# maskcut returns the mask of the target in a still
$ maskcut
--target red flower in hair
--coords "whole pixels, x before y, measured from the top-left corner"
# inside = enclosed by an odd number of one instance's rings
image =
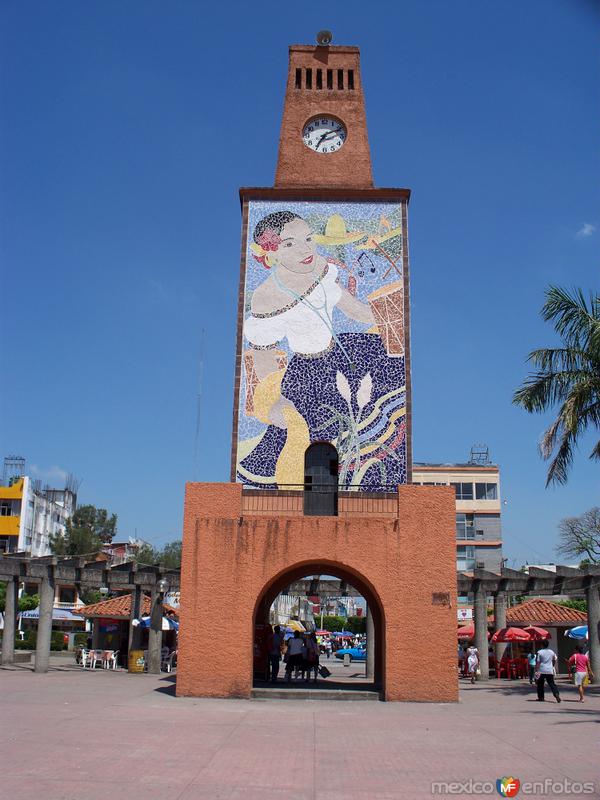
[[[264,251],[277,251],[281,241],[281,239],[273,229],[267,229],[257,238],[257,243],[262,247]]]

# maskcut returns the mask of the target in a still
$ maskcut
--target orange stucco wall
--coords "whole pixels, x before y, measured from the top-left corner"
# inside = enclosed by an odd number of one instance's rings
[[[186,488],[181,586],[181,618],[177,683],[177,695],[249,697],[252,685],[252,655],[254,615],[259,599],[283,574],[306,565],[322,564],[335,574],[335,567],[356,577],[355,586],[366,588],[378,602],[382,614],[384,695],[386,700],[457,701],[456,632],[455,498],[452,487],[399,486],[397,519],[366,516],[362,518],[242,516],[242,486],[235,484],[188,484]],[[416,675],[417,652],[426,646],[427,672]],[[445,605],[443,595],[448,595],[450,603]]]

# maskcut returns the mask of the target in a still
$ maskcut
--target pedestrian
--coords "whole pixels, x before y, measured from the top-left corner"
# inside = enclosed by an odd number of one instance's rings
[[[479,657],[478,650],[473,644],[466,650],[467,656],[467,664],[468,674],[470,677],[471,684],[474,684],[479,666]]]
[[[528,655],[528,666],[529,682],[531,686],[535,683],[534,679],[536,668],[536,662],[537,658],[536,654],[533,649]]]
[[[545,701],[544,692],[544,683],[547,682],[557,702],[561,702],[560,694],[556,686],[554,678],[555,672],[555,666],[557,662],[557,657],[554,651],[550,649],[548,640],[542,641],[542,648],[538,651],[536,659],[536,670],[535,674],[537,687],[537,700],[541,702]]]
[[[306,639],[306,653],[304,666],[306,675],[306,682],[310,682],[311,673],[314,669],[314,682],[317,682],[319,663],[319,649],[315,633],[311,632]]]
[[[574,684],[578,687],[579,697],[579,702],[584,702],[584,691],[585,681],[588,676],[592,680],[594,676],[592,671],[589,656],[584,654],[581,646],[577,645],[575,649],[575,653],[571,656],[568,663],[574,670]]]
[[[464,665],[465,657],[465,651],[461,643],[458,643],[457,657],[458,663],[458,670],[459,676],[463,676],[465,673]]]
[[[288,658],[286,666],[286,681],[291,683],[292,673],[296,669],[296,677],[298,672],[302,667],[302,652],[304,644],[299,631],[295,630],[293,637],[288,640],[288,647],[287,654]]]
[[[329,660],[331,656],[332,650],[332,644],[330,639],[327,639],[325,643],[325,648],[327,659]]]
[[[269,638],[268,645],[269,671],[269,679],[271,683],[277,683],[281,657],[281,649],[283,642],[283,635],[280,626],[276,625],[274,628],[273,632]]]

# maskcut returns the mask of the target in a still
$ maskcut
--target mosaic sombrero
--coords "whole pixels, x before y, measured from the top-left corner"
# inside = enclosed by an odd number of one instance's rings
[[[355,242],[365,237],[365,232],[350,232],[346,230],[346,225],[343,217],[339,214],[333,214],[328,219],[326,225],[324,234],[314,234],[313,238],[316,243],[326,245],[343,245]]]

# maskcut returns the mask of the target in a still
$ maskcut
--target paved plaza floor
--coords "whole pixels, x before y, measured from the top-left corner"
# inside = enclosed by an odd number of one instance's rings
[[[535,691],[524,682],[493,681],[487,685],[462,685],[459,704],[436,704],[278,700],[220,700],[174,697],[174,675],[131,675],[121,671],[84,671],[58,661],[48,674],[37,675],[24,667],[0,670],[0,751],[1,755],[0,798],[8,800],[111,800],[115,798],[148,798],[166,800],[385,800],[440,797],[496,797],[495,780],[501,776],[514,776],[522,782],[555,782],[543,796],[554,798],[580,796],[600,798],[600,689],[590,691],[585,704],[578,704],[574,687],[561,684],[563,701],[559,706],[549,696],[544,704],[536,702]],[[594,781],[593,794],[568,794],[568,782]],[[432,793],[432,782],[457,782],[454,793]]]

